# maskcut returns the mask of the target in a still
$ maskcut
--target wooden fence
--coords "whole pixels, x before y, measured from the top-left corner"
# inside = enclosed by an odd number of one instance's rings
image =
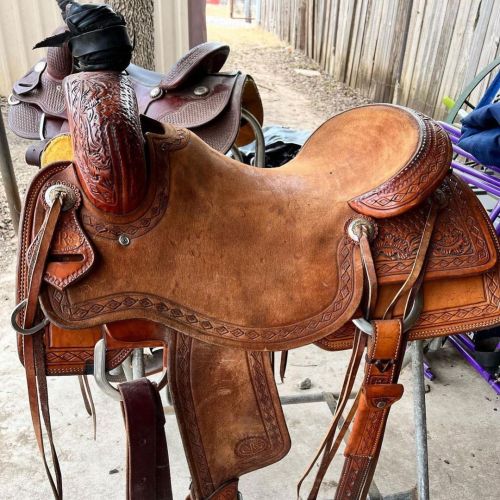
[[[406,105],[438,118],[443,118],[447,111],[442,103],[443,96],[457,97],[464,86],[487,64],[500,55],[500,0],[261,0],[260,23],[265,29],[275,33],[283,40],[310,57],[337,80],[344,82],[376,102],[391,102]],[[484,91],[491,77],[475,91],[471,99],[477,99]]]

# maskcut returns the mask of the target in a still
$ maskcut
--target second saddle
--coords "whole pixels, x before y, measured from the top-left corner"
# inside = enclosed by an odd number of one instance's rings
[[[229,46],[216,42],[208,42],[193,48],[174,64],[167,74],[161,74],[130,64],[126,69],[134,88],[141,113],[157,120],[188,128],[216,150],[227,153],[233,145],[240,146],[246,145],[255,138],[251,125],[242,119],[242,109],[251,114],[261,126],[263,121],[263,110],[257,86],[251,76],[240,72],[220,72],[229,54]],[[15,83],[8,100],[9,104],[8,124],[11,130],[20,137],[41,141],[31,145],[26,154],[28,163],[40,166],[41,156],[48,141],[59,134],[68,132],[67,113],[62,83],[63,79],[74,71],[72,55],[67,45],[59,47],[49,47],[46,58],[39,61],[21,78]]]
[[[326,349],[353,349],[333,423],[318,453],[319,465],[309,498],[316,499],[325,473],[350,423],[354,421],[335,498],[364,499],[374,473],[390,408],[404,393],[398,378],[407,341],[479,329],[500,323],[500,270],[498,241],[488,216],[468,186],[450,172],[451,146],[447,135],[434,121],[406,108],[389,105],[369,105],[341,113],[323,124],[311,137],[294,160],[279,168],[266,170],[242,165],[214,150],[188,130],[140,117],[130,76],[116,71],[87,71],[68,76],[63,82],[75,160],[50,164],[37,175],[28,189],[23,213],[18,259],[17,306],[13,317],[29,378],[37,376],[39,392],[46,392],[42,333],[48,322],[67,330],[102,327],[113,340],[130,345],[167,344],[170,388],[192,478],[191,499],[237,499],[239,476],[281,459],[289,451],[290,441],[266,351],[286,350],[314,343]],[[156,393],[146,382],[120,387],[129,434],[128,498],[171,498],[166,449]],[[365,353],[364,381],[339,433],[335,433]],[[30,405],[39,439],[40,418]],[[52,489],[60,495],[61,481],[57,476]],[[49,408],[41,408],[46,424]],[[31,404],[38,395],[30,393]]]

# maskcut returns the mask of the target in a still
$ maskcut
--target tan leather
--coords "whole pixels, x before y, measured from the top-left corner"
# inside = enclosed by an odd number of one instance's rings
[[[397,378],[405,342],[411,335],[427,337],[499,323],[500,313],[496,292],[499,281],[498,243],[491,223],[468,187],[448,173],[452,149],[447,136],[434,122],[411,111],[393,105],[368,105],[337,115],[317,130],[293,161],[278,169],[262,170],[242,165],[214,151],[188,130],[145,122],[145,159],[136,163],[139,186],[146,179],[145,195],[133,195],[133,206],[115,213],[105,205],[125,207],[127,192],[119,182],[123,164],[107,154],[115,130],[123,131],[118,143],[128,142],[122,117],[133,116],[134,96],[119,92],[114,109],[129,106],[124,113],[102,112],[102,83],[121,86],[125,77],[96,79],[83,74],[69,78],[67,88],[71,90],[75,81],[86,80],[85,108],[79,92],[69,93],[68,107],[75,149],[82,149],[84,137],[92,137],[90,150],[75,156],[75,161],[50,165],[35,178],[27,193],[19,258],[19,301],[27,295],[27,245],[38,232],[47,212],[43,200],[47,187],[59,182],[79,202],[60,216],[54,235],[53,253],[47,255],[40,299],[43,311],[57,326],[73,329],[90,328],[132,319],[160,326],[144,329],[116,328],[112,338],[127,345],[137,342],[169,343],[169,371],[176,410],[193,479],[193,498],[205,498],[230,484],[232,494],[239,475],[279,459],[289,447],[266,351],[287,349],[327,339],[341,330],[343,347],[350,342],[345,325],[357,314],[373,315],[376,332],[369,348],[364,388],[359,400],[360,412],[337,498],[344,498],[345,485],[352,490],[351,498],[362,498],[367,482],[355,479],[357,469],[370,478],[379,452],[388,410],[377,413],[379,403],[392,404],[402,393]],[[423,288],[425,309],[413,333],[402,335],[401,319],[407,299]],[[359,336],[344,392],[352,385],[364,344]],[[212,378],[219,385],[227,381],[227,390],[207,395],[206,382]],[[227,410],[239,398],[246,427]],[[338,441],[329,435],[324,452],[330,457]],[[131,143],[137,143],[137,123],[132,119]],[[99,154],[99,176],[95,175],[94,153]],[[376,432],[369,429],[372,417],[377,421]],[[65,240],[72,242],[70,252],[64,253]],[[241,440],[255,436],[261,436],[237,446]],[[96,120],[88,109],[99,110]],[[269,447],[259,438],[266,433]],[[465,220],[454,214],[458,206]],[[466,284],[468,294],[457,292]],[[269,410],[262,411],[263,398]],[[393,308],[392,299],[401,296]]]
[[[173,331],[169,343],[169,386],[175,407],[178,422],[192,477],[191,496],[193,500],[213,498],[236,498],[232,496],[215,495],[222,485],[235,480],[242,475],[282,459],[290,450],[290,440],[270,365],[269,354],[261,352],[246,352],[240,349],[224,348],[199,341]]]

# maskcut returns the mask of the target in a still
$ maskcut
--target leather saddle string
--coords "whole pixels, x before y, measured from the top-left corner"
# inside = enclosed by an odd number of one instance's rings
[[[378,424],[375,429],[371,429],[365,439],[372,440],[372,448],[376,450],[373,456],[364,460],[366,469],[363,471],[359,470],[359,466],[352,467],[353,457],[346,456],[342,474],[337,489],[337,498],[341,498],[344,490],[349,489],[350,493],[359,493],[352,498],[365,498],[367,494],[374,475],[381,447],[385,425],[389,412],[388,407],[384,416],[381,420],[374,419]],[[428,258],[430,242],[440,208],[439,204],[432,201],[431,203],[422,235],[412,268],[407,279],[398,291],[384,313],[383,319],[388,319],[392,314],[393,308],[400,298],[407,294],[403,318],[406,316],[411,301],[419,291],[422,284],[426,265]],[[397,381],[402,363],[402,355],[396,360],[391,379],[394,385]],[[403,353],[408,337],[403,333],[400,340],[400,345],[397,351]],[[362,386],[363,388],[370,383],[369,378],[365,376]],[[395,345],[399,342],[395,341]]]
[[[323,452],[322,458],[309,498],[315,498],[328,468],[335,455],[339,445],[348,428],[350,422],[347,418],[339,432],[339,436],[335,442],[333,440],[353,387],[367,341],[366,335],[356,328],[355,332],[353,349],[333,418],[326,435],[309,466],[304,473],[297,486],[297,498],[299,498],[301,486]],[[368,287],[367,306],[367,315],[371,315],[376,302],[377,292],[377,281],[370,249],[368,234],[362,229],[359,243],[365,275]],[[354,416],[359,398],[356,398],[349,413]]]
[[[366,342],[366,337],[363,333],[356,329],[353,349],[348,368],[339,397],[335,413],[332,418],[332,421],[326,435],[312,460],[297,485],[297,498],[300,498],[300,490],[303,483],[310,473],[316,462],[323,453],[323,458],[328,455],[340,420],[349,398],[363,354]],[[323,476],[321,475],[322,467],[321,465],[314,481],[322,481]]]
[[[390,303],[387,307],[382,319],[390,318],[393,310],[400,298],[407,294],[407,301],[405,307],[404,315],[406,315],[410,301],[410,297],[415,295],[422,281],[424,267],[427,261],[428,250],[433,231],[439,212],[439,207],[437,203],[431,201],[431,205],[428,213],[423,232],[412,268],[405,282],[394,296]]]
[[[281,351],[280,362],[280,368],[279,373],[281,382],[283,383],[285,377],[288,359],[288,355],[289,351],[285,350],[286,351]]]
[[[44,329],[31,335],[23,336],[23,354],[26,373],[28,394],[31,415],[36,439],[46,472],[54,497],[58,500],[63,499],[61,471],[54,445],[49,410],[43,339]],[[38,312],[38,299],[43,279],[46,263],[55,229],[62,210],[63,196],[58,196],[48,211],[40,230],[34,240],[34,250],[28,266],[28,277],[27,304],[24,311],[23,328],[29,328],[34,325]],[[41,409],[50,449],[54,471],[54,478],[48,464],[45,452],[40,415]]]
[[[93,436],[94,442],[96,439],[96,416],[95,407],[87,375],[79,375],[78,378],[81,393],[85,408],[88,414],[92,418],[93,430]]]

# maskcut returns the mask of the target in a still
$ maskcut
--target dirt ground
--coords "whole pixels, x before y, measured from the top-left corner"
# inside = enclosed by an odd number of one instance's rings
[[[431,496],[434,500],[469,499],[492,500],[498,498],[500,449],[498,442],[498,398],[482,379],[449,347],[432,356],[432,366],[438,377],[427,396],[431,479]],[[320,72],[315,64],[283,45],[274,37],[242,22],[210,16],[209,38],[230,43],[232,52],[226,68],[243,70],[253,75],[261,91],[267,123],[309,130],[313,129],[334,113],[367,101],[355,92]],[[94,387],[98,419],[97,441],[93,441],[90,421],[83,408],[76,379],[62,377],[49,379],[54,432],[64,475],[65,499],[123,499],[125,488],[125,450],[122,421],[119,406]],[[0,379],[3,383],[0,395],[0,498],[45,500],[51,498],[36,446],[29,415],[23,370],[17,359],[15,337],[8,324],[10,311],[13,306],[15,237],[10,222],[4,194],[0,189],[0,320],[4,327],[0,331]],[[293,444],[290,454],[280,463],[242,478],[241,489],[245,499],[295,499],[295,485],[329,425],[330,414],[325,404],[286,406],[285,412]],[[406,387],[405,395],[391,413],[379,467],[375,479],[380,489],[386,495],[411,488],[415,483],[415,463],[411,373],[405,369],[401,378]],[[291,352],[288,377],[279,387],[280,394],[299,394],[299,382],[308,376],[312,381],[311,391],[338,390],[346,367],[347,353],[330,354],[310,347]],[[183,456],[175,418],[170,414],[166,423],[173,480],[174,498],[184,498],[189,484],[189,472]],[[9,135],[12,155],[22,194],[35,171],[24,164],[24,153],[27,143]],[[320,499],[332,498],[340,466],[340,459],[327,478]],[[307,77],[302,70],[312,70]]]

